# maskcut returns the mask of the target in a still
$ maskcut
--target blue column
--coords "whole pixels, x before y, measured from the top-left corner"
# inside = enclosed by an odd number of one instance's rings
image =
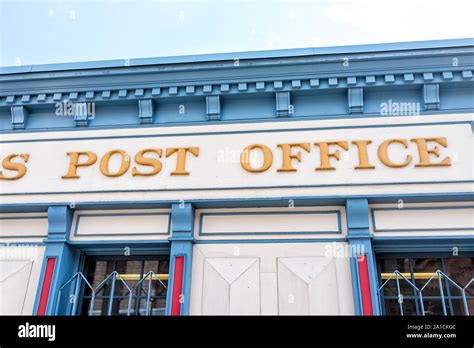
[[[372,236],[369,229],[369,212],[367,199],[346,199],[347,233],[347,238],[350,244],[351,256],[351,263],[352,277],[356,315],[362,315],[362,301],[359,280],[359,274],[357,258],[361,255],[366,255],[367,259],[369,277],[370,281],[370,288],[373,312],[374,315],[380,315],[378,292],[377,272],[375,258],[372,246]]]
[[[59,289],[74,273],[74,264],[76,255],[75,250],[70,247],[68,243],[72,219],[72,210],[67,206],[52,206],[48,208],[48,236],[45,241],[46,247],[41,274],[40,280],[37,293],[34,310],[34,314],[37,314],[38,306],[45,274],[47,260],[50,258],[55,258],[55,263],[46,310],[46,315],[55,315]],[[64,306],[70,306],[70,301],[69,294],[63,294],[61,298],[60,309],[64,309]],[[59,314],[67,314],[63,311],[60,311]]]
[[[192,255],[194,240],[194,236],[193,232],[194,226],[194,206],[190,203],[178,203],[172,205],[172,213],[171,217],[172,221],[171,248],[170,263],[170,273],[168,287],[166,312],[167,316],[171,314],[171,309],[174,279],[175,261],[177,257],[184,257],[184,261],[181,298],[180,315],[188,315],[189,311],[191,283],[192,263]]]

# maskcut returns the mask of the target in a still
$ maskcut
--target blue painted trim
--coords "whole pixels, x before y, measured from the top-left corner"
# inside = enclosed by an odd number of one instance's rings
[[[447,252],[452,253],[454,248],[458,248],[458,252],[469,252],[474,251],[474,236],[470,235],[446,235],[440,236],[433,235],[429,236],[392,236],[374,237],[373,242],[374,248],[376,253],[410,252],[424,253],[429,252]]]
[[[287,207],[290,200],[295,202],[295,206],[301,207],[310,206],[334,206],[345,204],[347,199],[368,199],[370,204],[398,204],[398,200],[403,198],[406,203],[459,202],[470,202],[474,201],[474,192],[431,192],[431,193],[389,194],[375,194],[316,196],[282,196],[270,198],[230,198],[208,199],[200,199],[188,200],[197,208],[215,208],[270,207]],[[76,209],[81,210],[122,209],[139,209],[162,208],[168,209],[173,204],[179,202],[178,200],[150,200],[146,201],[138,200],[137,201],[130,200],[126,201],[94,201],[76,202]],[[49,206],[55,206],[68,205],[72,202],[57,202],[53,203],[42,203],[0,204],[0,211],[4,213],[21,213],[42,212],[47,211]]]
[[[375,211],[389,211],[412,210],[444,210],[461,209],[465,209],[474,208],[474,206],[441,206],[439,207],[415,207],[393,208],[373,208],[371,211],[371,216],[373,228],[374,232],[409,232],[442,231],[461,231],[474,230],[474,225],[473,227],[459,228],[430,228],[398,229],[377,229],[375,215]]]
[[[195,240],[194,243],[197,244],[234,244],[236,243],[241,244],[264,243],[315,243],[324,242],[322,243],[331,242],[347,242],[347,239],[343,237],[339,238],[330,238],[308,239],[232,239],[210,240]]]
[[[19,235],[13,236],[15,235],[11,235],[7,236],[0,236],[0,240],[4,239],[8,239],[25,238],[44,238],[47,236],[43,235]]]
[[[75,247],[85,247],[90,245],[95,246],[105,247],[117,245],[148,245],[153,244],[151,245],[158,244],[169,245],[170,241],[166,239],[148,240],[149,239],[139,240],[122,239],[120,240],[105,240],[83,241],[79,240],[69,241],[68,244]]]
[[[103,214],[98,214],[78,213],[77,215],[76,224],[74,230],[74,236],[80,237],[99,236],[138,236],[161,235],[169,235],[170,231],[171,221],[171,213],[133,213],[113,214],[109,214],[101,213]],[[78,233],[80,218],[86,216],[100,217],[109,216],[149,216],[152,215],[168,215],[168,227],[166,232],[160,232],[138,233],[131,233],[133,232],[125,233],[102,233],[88,234],[82,235]]]
[[[23,217],[25,216],[22,216],[18,217],[0,217],[0,220],[13,220],[30,219],[48,219],[48,216],[31,216]]]
[[[115,125],[93,126],[89,126],[81,129],[81,131],[107,130],[120,129],[129,130],[130,129],[163,128],[185,126],[202,127],[200,126],[217,125],[250,124],[260,123],[283,122],[300,122],[320,120],[330,120],[351,119],[355,118],[360,119],[369,118],[389,118],[393,116],[381,116],[380,113],[364,113],[363,115],[343,114],[331,114],[329,113],[323,116],[319,115],[313,116],[298,116],[278,118],[254,118],[252,119],[238,118],[230,120],[185,122],[172,122],[153,124],[137,124]],[[0,134],[38,133],[55,132],[70,132],[77,131],[77,127],[60,127],[54,128],[49,127],[45,128],[7,130],[0,130]],[[428,116],[449,114],[458,113],[472,113],[474,111],[471,107],[466,109],[433,110],[425,111],[420,111],[420,117]]]
[[[0,220],[15,220],[34,219],[42,219],[46,220],[49,218],[46,216],[33,216],[27,217],[21,216],[19,217],[0,217]],[[0,240],[10,238],[43,238],[46,236],[44,235],[0,235]]]
[[[214,135],[247,134],[270,133],[285,133],[290,132],[319,131],[326,130],[349,129],[387,128],[400,127],[416,127],[438,125],[449,125],[462,124],[471,125],[471,121],[450,121],[446,122],[439,122],[413,123],[398,124],[366,125],[361,125],[329,127],[319,127],[280,129],[247,130],[233,131],[205,132],[184,133],[162,134],[125,135],[85,137],[71,138],[51,138],[37,139],[15,140],[8,140],[0,141],[0,144],[15,143],[53,142],[58,141],[78,141],[93,140],[116,139],[152,138],[169,137],[201,136]],[[15,132],[16,135],[19,132]]]
[[[318,211],[280,212],[237,212],[215,213],[201,213],[199,220],[199,236],[214,236],[237,235],[281,235],[304,234],[342,234],[341,215],[339,210],[333,210],[331,211]],[[242,215],[240,216],[249,215],[298,215],[300,214],[324,214],[331,215],[336,214],[338,225],[338,229],[334,231],[317,231],[301,232],[295,231],[287,232],[235,232],[227,233],[229,232],[206,233],[202,232],[203,216],[229,216]]]

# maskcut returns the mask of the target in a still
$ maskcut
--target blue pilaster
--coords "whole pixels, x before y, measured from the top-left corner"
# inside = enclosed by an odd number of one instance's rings
[[[72,210],[67,206],[50,206],[48,209],[48,236],[45,241],[46,247],[41,274],[40,280],[37,292],[34,310],[35,315],[37,311],[44,278],[47,260],[50,258],[55,258],[55,265],[49,295],[46,311],[46,315],[56,315],[56,308],[60,309],[70,304],[69,297],[65,295],[61,297],[61,302],[57,308],[57,304],[59,289],[74,273],[75,250],[70,247],[68,243],[72,219]],[[63,312],[59,310],[59,315]]]
[[[184,256],[183,288],[182,293],[181,311],[181,315],[188,315],[189,311],[190,299],[192,264],[192,255],[194,240],[193,232],[194,224],[194,208],[192,204],[188,203],[177,203],[172,205],[172,233],[171,238],[170,273],[168,285],[168,290],[166,310],[167,315],[171,315],[171,303],[173,291],[174,277],[175,261],[176,257]]]
[[[362,315],[362,301],[360,292],[357,257],[365,254],[367,258],[370,282],[373,313],[375,315],[380,315],[377,287],[378,287],[375,258],[372,246],[372,237],[369,228],[369,212],[367,199],[346,199],[347,233],[347,238],[350,244],[351,256],[351,265],[352,277],[356,315]]]

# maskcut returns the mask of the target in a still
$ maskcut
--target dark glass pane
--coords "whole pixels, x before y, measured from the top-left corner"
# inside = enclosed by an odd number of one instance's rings
[[[162,274],[168,274],[169,270],[169,261],[167,260],[160,260],[158,264],[158,266],[157,273]]]
[[[424,305],[425,315],[443,315],[443,305],[441,300],[425,300],[423,301]],[[446,304],[446,309],[448,314],[450,313],[449,309],[449,305],[446,300],[445,306]]]
[[[96,262],[92,262],[90,263],[88,280],[90,281],[92,279],[91,285],[95,288],[97,286],[103,281],[106,276],[107,272],[106,271],[112,267],[107,267],[110,262],[102,261],[98,261]]]
[[[400,306],[400,305],[397,299],[387,299],[383,302],[385,303],[385,307],[386,315],[401,315]],[[402,304],[403,310],[403,315],[406,316],[416,316],[417,314],[416,309],[416,305],[415,300],[403,300]]]
[[[451,306],[450,306],[452,309],[452,315],[466,315],[466,313],[463,301],[461,300],[463,299],[451,299],[452,308]],[[474,303],[473,304],[474,306]]]
[[[474,299],[467,299],[469,315],[474,315]]]
[[[474,258],[450,258],[443,260],[444,264],[444,272],[455,282],[462,288],[467,285],[470,280],[474,277]]]
[[[384,284],[388,279],[389,274],[397,270],[402,273],[406,273],[405,277],[409,280],[411,280],[410,275],[409,258],[401,258],[399,259],[382,259],[380,262],[380,267],[382,275],[383,275],[381,284]],[[383,296],[398,296],[396,277],[392,277],[385,285],[383,289]],[[400,294],[406,296],[413,295],[413,290],[409,283],[403,278],[399,277],[399,282]]]
[[[438,278],[436,277],[430,280],[428,279],[420,279],[422,273],[427,274],[433,274],[438,270],[442,270],[441,259],[435,258],[426,258],[422,259],[413,259],[413,270],[415,278],[415,285],[420,289],[427,284],[428,284],[422,292],[423,296],[440,296],[440,290]],[[443,288],[446,286],[443,284]],[[445,289],[442,290],[445,291]]]
[[[382,285],[387,281],[390,274],[397,270],[402,273],[404,273],[404,276],[411,282],[410,267],[409,258],[401,258],[399,259],[382,259],[380,262],[380,268],[382,275]],[[383,286],[383,296],[398,296],[397,281],[395,275]],[[398,286],[400,289],[400,293],[404,296],[413,296],[413,287],[403,278],[400,275],[399,278]]]
[[[107,312],[103,312],[104,306],[107,303],[104,303],[104,300],[101,298],[97,298],[96,300],[95,298],[92,315],[95,316],[99,316],[107,314],[105,313]],[[90,307],[87,307],[87,311],[89,308]],[[109,302],[107,301],[105,301],[105,302]],[[90,303],[89,304],[90,306]]]
[[[145,274],[151,271],[155,273],[157,272],[158,262],[159,261],[145,261],[144,272]]]
[[[381,272],[384,273],[391,273],[397,270],[403,273],[404,272],[410,272],[409,264],[409,260],[408,258],[388,259],[384,259],[386,258],[380,260],[380,264]]]

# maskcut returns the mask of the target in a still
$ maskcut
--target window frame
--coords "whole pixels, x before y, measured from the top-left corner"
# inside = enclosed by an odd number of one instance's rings
[[[84,259],[84,266],[81,270],[87,279],[88,272],[89,262],[93,261],[97,262],[98,261],[114,262],[123,261],[139,261],[143,262],[148,261],[168,261],[168,275],[170,272],[171,254],[158,253],[160,254],[136,254],[128,256],[123,255],[100,255],[96,254],[90,255],[86,255]],[[85,293],[87,289],[86,288],[85,284],[82,284],[80,295],[80,301],[77,308],[77,313],[71,315],[83,316],[84,310],[84,300],[86,297]],[[108,304],[110,300],[110,295],[109,294],[107,301]],[[168,301],[168,294],[166,294],[166,301]],[[164,309],[166,313],[166,305]],[[106,317],[106,314],[101,315]],[[115,267],[113,271],[116,271]],[[146,276],[146,273],[142,274]]]
[[[69,275],[68,280],[79,272],[84,272],[87,258],[92,257],[112,257],[121,257],[128,258],[124,254],[125,248],[129,248],[131,257],[141,256],[144,257],[152,257],[158,255],[170,258],[169,279],[172,279],[171,256],[171,241],[152,241],[128,241],[128,243],[123,243],[123,241],[116,243],[112,243],[100,241],[93,243],[88,242],[68,243],[75,249],[75,254],[73,262],[73,272]],[[72,301],[65,301],[61,298],[61,302],[66,304],[60,304],[54,311],[55,315],[80,316],[84,291],[84,286],[82,286],[78,294],[79,301],[77,305],[76,313],[72,313],[73,305]],[[168,290],[166,301],[166,309],[171,305],[171,300],[169,291]],[[59,287],[63,285],[59,283]]]
[[[381,260],[386,259],[402,259],[409,258],[409,263],[410,281],[414,283],[414,276],[413,259],[439,259],[441,264],[441,271],[445,272],[445,259],[468,258],[474,258],[474,252],[470,251],[465,252],[461,252],[456,256],[448,252],[435,252],[431,251],[425,252],[416,252],[411,251],[407,252],[375,252],[376,267],[377,275],[377,290],[379,299],[380,311],[381,315],[387,316],[385,302],[386,296],[384,296],[383,291],[378,291],[380,287],[386,281],[382,279],[381,264]],[[453,313],[453,300],[457,300],[462,299],[462,295],[456,296],[451,295],[448,280],[444,279],[443,289],[446,293],[444,295],[445,301],[450,304],[446,307],[447,315],[460,315]],[[404,299],[415,300],[416,316],[420,316],[422,315],[419,303],[419,297],[413,288],[413,295],[407,296],[404,295]],[[437,295],[435,296],[423,296],[423,299],[441,300],[441,295]],[[474,300],[474,295],[466,296],[467,300]],[[389,299],[397,299],[397,296],[390,296]],[[464,286],[467,284],[458,284]],[[470,313],[470,315],[474,315],[474,313]]]

